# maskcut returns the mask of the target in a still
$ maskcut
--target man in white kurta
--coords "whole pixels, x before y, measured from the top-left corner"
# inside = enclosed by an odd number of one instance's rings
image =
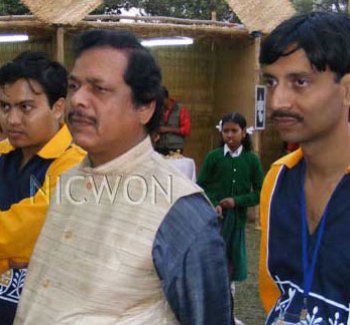
[[[70,79],[68,100],[70,104],[67,119],[74,141],[89,153],[80,165],[63,175],[56,189],[46,222],[33,254],[16,319],[14,324],[116,324],[120,325],[163,324],[231,324],[232,319],[229,284],[224,246],[218,230],[215,213],[200,189],[153,150],[148,134],[157,127],[161,104],[158,97],[161,93],[160,72],[153,58],[129,32],[93,30],[83,33],[76,43],[76,60]]]

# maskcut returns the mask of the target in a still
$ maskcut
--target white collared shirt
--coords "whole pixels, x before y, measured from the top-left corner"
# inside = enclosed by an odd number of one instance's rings
[[[229,148],[227,144],[225,144],[224,147],[224,156],[226,156],[228,152],[232,158],[238,157],[242,153],[243,147],[241,144],[235,151],[233,151]]]

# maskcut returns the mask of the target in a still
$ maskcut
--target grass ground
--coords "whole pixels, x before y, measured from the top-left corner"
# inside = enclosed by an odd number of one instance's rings
[[[247,325],[264,325],[265,315],[259,298],[258,289],[258,269],[259,255],[260,235],[260,231],[254,228],[254,223],[248,223],[246,229],[248,257],[248,278],[245,282],[236,283],[235,306],[235,315]]]

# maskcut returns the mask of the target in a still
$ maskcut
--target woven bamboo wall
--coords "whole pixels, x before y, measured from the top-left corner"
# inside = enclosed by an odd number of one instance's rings
[[[162,69],[164,85],[169,89],[170,94],[189,108],[192,120],[192,132],[186,141],[185,155],[194,158],[198,168],[207,153],[218,145],[219,134],[214,127],[225,112],[238,111],[245,115],[248,121],[248,125],[252,125],[254,120],[254,44],[250,37],[240,37],[233,38],[213,39],[202,37],[196,40],[194,46],[182,47],[156,48],[151,50]],[[46,34],[41,36],[37,34],[31,42],[22,43],[0,44],[0,64],[7,62],[24,50],[42,50],[48,52],[53,58],[55,51],[55,36],[53,32],[51,35]],[[280,155],[281,142],[272,130],[264,131],[262,139],[262,159],[266,167]],[[73,60],[71,51],[73,32],[66,32],[65,39],[65,62],[68,69],[72,68]]]
[[[254,122],[254,91],[255,87],[254,72],[254,64],[255,60],[254,53],[254,44],[253,39],[248,39],[234,40],[229,44],[222,44],[218,47],[216,56],[217,66],[215,87],[216,99],[216,112],[220,118],[222,114],[229,112],[237,111],[245,115],[249,126]]]
[[[185,155],[194,158],[198,165],[202,160],[208,149],[209,132],[214,108],[214,94],[213,87],[215,76],[215,52],[212,50],[210,42],[197,42],[192,47],[162,48],[154,49],[153,51],[162,69],[163,77],[163,84],[168,88],[170,95],[186,106],[191,114],[192,130],[191,134],[186,140]]]
[[[252,39],[247,38],[235,40],[229,43],[223,43],[218,46],[216,57],[217,67],[216,72],[215,91],[215,97],[214,124],[215,126],[225,113],[237,111],[245,116],[249,126],[253,125],[254,119],[254,91],[255,87],[254,72],[255,61],[254,50],[254,43]]]
[[[39,38],[35,37],[35,39],[28,42],[8,43],[0,43],[0,65],[6,63],[14,58],[20,53],[24,51],[42,51],[48,53],[51,57],[53,53],[52,41],[51,37],[46,36],[43,38]]]
[[[267,125],[266,129],[262,134],[262,142],[263,154],[261,155],[261,159],[264,169],[267,170],[270,168],[271,163],[275,161],[283,155],[285,154],[282,141],[279,136],[278,132],[275,129],[270,121],[267,121]]]

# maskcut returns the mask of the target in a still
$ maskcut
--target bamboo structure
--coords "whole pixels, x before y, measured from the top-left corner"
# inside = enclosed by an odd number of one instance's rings
[[[264,33],[269,33],[280,23],[284,20],[289,18],[295,14],[295,10],[290,1],[288,0],[225,0],[237,15],[250,32],[257,31]]]
[[[198,168],[208,151],[217,146],[220,138],[215,126],[224,113],[237,111],[246,116],[249,126],[254,124],[255,87],[259,82],[259,69],[257,57],[260,46],[260,39],[253,38],[245,25],[212,21],[192,20],[167,17],[139,17],[100,15],[96,16],[86,15],[89,11],[82,7],[67,7],[63,11],[55,6],[66,4],[73,6],[82,3],[96,6],[100,1],[78,0],[46,0],[44,13],[36,6],[43,0],[22,0],[35,15],[0,17],[0,34],[20,32],[29,34],[29,42],[0,44],[0,64],[5,63],[24,50],[40,50],[48,52],[51,57],[66,65],[69,70],[73,64],[71,47],[77,34],[87,29],[122,29],[131,31],[142,39],[177,36],[193,37],[195,43],[191,46],[150,48],[162,70],[163,84],[170,90],[170,95],[180,101],[189,109],[192,120],[192,132],[186,143],[184,154],[195,159]],[[266,156],[264,152],[269,152],[265,145],[272,146],[271,141],[265,141],[264,133],[255,136],[255,147],[265,158],[265,168],[269,165],[276,155]],[[50,10],[48,4],[53,6]]]
[[[100,5],[104,1],[100,0],[33,0],[21,0],[22,3],[28,7],[30,11],[34,13],[37,18],[42,21],[51,24],[74,24],[78,22],[85,17],[88,13],[92,11]]]

